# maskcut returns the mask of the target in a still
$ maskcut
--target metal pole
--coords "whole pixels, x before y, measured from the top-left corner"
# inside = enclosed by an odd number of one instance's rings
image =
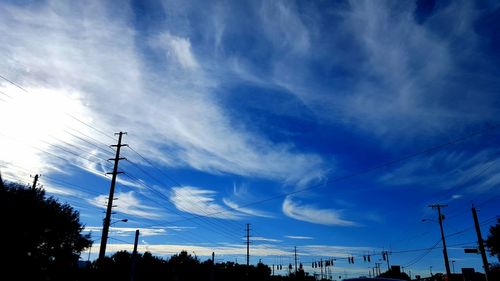
[[[131,279],[129,280],[134,281],[135,279],[136,272],[137,254],[137,250],[139,234],[139,230],[136,230],[135,235],[134,245],[134,249],[132,254],[131,269]]]
[[[250,224],[246,224],[246,236],[247,240],[246,244],[247,248],[246,261],[248,267],[249,265],[249,243],[250,245],[249,236],[250,238],[249,234],[250,228],[249,229]]]

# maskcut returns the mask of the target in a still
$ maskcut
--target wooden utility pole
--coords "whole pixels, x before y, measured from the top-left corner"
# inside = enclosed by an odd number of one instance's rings
[[[295,276],[297,276],[297,248],[298,247],[294,246],[294,253],[295,269]]]
[[[116,157],[108,160],[114,160],[114,167],[112,173],[106,173],[112,175],[112,178],[110,187],[107,207],[106,214],[103,224],[103,230],[101,240],[99,255],[99,259],[102,260],[105,256],[107,242],[110,224],[113,204],[113,200],[116,181],[117,174],[123,173],[118,171],[118,162],[126,158],[120,158],[120,148],[123,146],[128,146],[125,144],[121,144],[122,135],[127,133],[120,132],[116,134],[114,134],[119,136],[117,145],[112,145],[112,147],[116,147]]]
[[[484,242],[482,238],[480,227],[475,207],[472,207],[472,213],[474,221],[476,231],[478,239],[479,250],[482,258],[483,266],[484,268],[486,281],[488,281],[489,271],[489,266],[485,250],[484,243]]]
[[[433,204],[428,206],[434,209],[437,209],[438,213],[438,221],[440,226],[442,245],[443,243],[443,252],[444,260],[445,264],[446,274],[448,277],[452,275],[451,274],[448,256],[445,238],[442,222],[444,215],[441,214],[441,208],[443,207],[447,207],[448,205]]]

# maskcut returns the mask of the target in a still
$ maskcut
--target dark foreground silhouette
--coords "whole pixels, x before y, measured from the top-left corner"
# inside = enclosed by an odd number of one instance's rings
[[[92,262],[79,262],[80,253],[91,246],[90,236],[81,234],[83,227],[79,220],[79,213],[67,204],[63,204],[51,197],[47,197],[42,189],[32,188],[10,183],[4,184],[0,176],[0,221],[2,225],[0,238],[3,243],[0,255],[0,280],[76,280],[87,281],[108,280],[147,281],[151,280],[180,281],[260,281],[316,280],[312,276],[308,276],[302,269],[296,275],[292,273],[288,276],[272,276],[270,267],[261,263],[249,266],[228,262],[214,264],[210,259],[203,262],[184,251],[167,259],[156,257],[150,253],[138,254],[135,258],[135,275],[132,269],[132,254],[125,251],[118,252],[109,257]],[[491,227],[487,242],[491,255],[500,259],[500,219],[497,224]],[[408,280],[408,275],[397,272],[387,271],[380,276]],[[500,267],[496,263],[491,269],[490,280],[500,280]],[[440,280],[441,275],[436,274],[434,280]],[[462,276],[450,276],[449,280],[456,280],[453,278]]]
[[[0,280],[64,280],[68,276],[75,276],[78,272],[77,264],[80,252],[91,245],[90,236],[82,235],[81,232],[83,228],[79,221],[79,214],[69,205],[60,203],[52,197],[46,198],[44,190],[28,188],[20,185],[9,183],[5,184],[0,180],[0,220],[2,227],[0,234],[0,241],[2,241],[2,250],[0,254]]]

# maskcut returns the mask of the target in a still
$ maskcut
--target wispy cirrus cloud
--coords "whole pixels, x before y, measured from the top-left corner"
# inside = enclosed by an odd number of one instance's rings
[[[297,201],[293,201],[292,196],[287,196],[283,202],[282,207],[283,213],[288,216],[294,219],[303,221],[311,223],[327,225],[350,226],[357,226],[358,224],[352,221],[347,220],[342,218],[341,211],[330,209],[322,209],[312,205],[301,204],[301,202]]]
[[[156,161],[164,165],[187,167],[214,174],[225,173],[276,180],[292,184],[298,183],[307,184],[308,175],[321,176],[325,171],[323,158],[317,154],[301,152],[291,143],[270,140],[267,136],[245,129],[228,115],[215,95],[220,85],[226,81],[222,74],[226,72],[225,67],[214,69],[209,61],[216,61],[211,52],[199,52],[207,47],[201,42],[193,43],[196,34],[174,32],[170,27],[164,26],[143,41],[135,39],[138,33],[130,24],[133,17],[128,9],[116,9],[98,1],[90,1],[77,5],[69,5],[52,0],[49,4],[41,3],[31,6],[20,6],[5,3],[1,5],[0,30],[9,44],[0,44],[0,52],[5,58],[0,64],[6,70],[3,74],[29,89],[28,98],[37,98],[41,92],[54,90],[64,93],[73,93],[73,99],[79,101],[76,107],[60,106],[57,111],[70,111],[89,124],[105,132],[128,131],[127,142],[140,151],[145,151]],[[97,139],[102,140],[102,136],[73,120],[67,127],[76,128]],[[30,153],[32,162],[41,157],[39,163],[47,161],[44,153]],[[39,128],[47,132],[55,122],[44,122]],[[110,8],[115,11],[112,19],[106,16]],[[61,138],[62,132],[51,131],[56,138]],[[68,138],[67,143],[77,144],[76,138]],[[109,108],[121,108],[110,115]],[[8,83],[2,80],[1,85],[5,88]],[[70,157],[65,152],[59,152],[64,157]],[[144,59],[151,55],[155,60]],[[8,94],[14,94],[12,90],[7,90]],[[71,120],[66,117],[57,120]],[[2,127],[2,131],[11,132]]]
[[[158,219],[162,217],[163,213],[161,209],[154,207],[148,205],[143,202],[136,196],[136,192],[131,191],[129,192],[119,192],[115,194],[115,198],[119,198],[114,202],[117,206],[113,208],[118,212],[132,216],[140,218],[153,219]],[[104,209],[106,209],[107,195],[99,195],[99,196],[86,200],[91,204],[97,207]]]
[[[147,250],[158,255],[168,255],[177,254],[182,251],[186,251],[189,253],[195,252],[199,256],[211,257],[213,251],[219,255],[229,256],[234,255],[246,255],[246,246],[239,244],[235,244],[219,243],[221,244],[211,246],[191,244],[192,245],[162,244],[157,244],[139,245],[139,251],[143,251]],[[316,257],[320,256],[329,257],[346,257],[352,255],[352,253],[361,253],[372,252],[375,248],[367,247],[358,247],[327,245],[321,245],[307,245],[301,246],[300,256],[309,256]],[[253,255],[265,257],[288,256],[293,256],[293,249],[285,249],[275,244],[257,244],[252,247],[252,251]],[[130,248],[130,244],[108,244],[108,251],[113,252]]]
[[[254,241],[271,242],[275,243],[282,242],[282,240],[271,238],[262,237],[258,236],[252,236],[251,240]],[[244,240],[246,240],[246,238],[241,238]]]
[[[173,187],[170,196],[170,200],[178,210],[189,213],[202,216],[233,220],[238,219],[241,217],[240,213],[234,211],[226,208],[222,205],[217,203],[215,198],[214,198],[217,192],[212,190],[197,188],[199,187],[184,186],[182,187]]]
[[[308,236],[300,236],[288,235],[283,236],[290,239],[306,240],[311,240],[315,238]]]
[[[138,231],[139,229],[141,237],[142,236],[155,236],[168,235],[170,232],[168,228],[146,228],[126,227],[110,227],[109,230],[110,234],[114,236],[134,236],[137,229]],[[102,226],[85,226],[85,231],[91,231],[102,232]]]
[[[449,190],[453,189],[457,192],[486,192],[497,186],[500,181],[500,177],[496,176],[500,173],[500,163],[496,160],[500,152],[495,149],[487,149],[477,152],[470,152],[458,150],[451,150],[441,151],[432,155],[419,157],[411,161],[408,161],[381,176],[379,180],[386,185],[395,186],[400,186]],[[451,199],[458,199],[460,195],[456,195]]]
[[[167,56],[172,56],[183,68],[191,70],[196,70],[198,67],[198,63],[192,51],[191,43],[188,38],[185,38],[173,35],[168,32],[164,32],[156,37],[157,38],[152,39],[151,44],[152,46],[159,47],[165,49]]]
[[[231,200],[227,198],[223,198],[223,201],[225,205],[232,209],[247,215],[261,217],[272,218],[273,216],[267,212],[253,209],[239,206],[238,204]]]

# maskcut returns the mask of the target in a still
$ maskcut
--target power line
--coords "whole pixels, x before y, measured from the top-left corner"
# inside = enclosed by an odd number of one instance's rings
[[[5,77],[2,75],[0,75],[0,78],[6,81],[23,91],[27,93],[29,93],[28,90],[27,90],[21,86]]]
[[[101,130],[96,128],[96,127],[89,124],[85,122],[71,114],[67,112],[62,112],[71,118],[88,127],[99,133],[104,136],[113,140],[115,140],[115,139],[106,133]],[[0,78],[1,78],[6,81],[20,89],[25,92],[29,94],[33,94],[26,89],[18,84],[7,78],[1,75],[0,74]]]
[[[205,217],[200,216],[195,218],[199,219],[201,223],[202,222],[208,225],[210,225],[209,224],[213,226],[213,231],[223,235],[232,239],[236,236],[234,235],[240,235],[229,231],[217,228],[220,226],[216,225],[213,225],[213,223],[205,218]],[[168,203],[170,203],[170,199],[162,193],[161,192],[142,183],[135,177],[130,175],[130,173],[125,173],[130,177],[144,187],[165,200]],[[163,205],[163,209],[164,208],[175,213],[181,217],[185,219],[187,219],[186,215],[183,215],[180,211],[175,208],[169,208],[168,205]],[[155,226],[167,224],[173,224],[177,221],[172,221],[174,222],[165,222],[160,224],[146,225],[149,226]],[[182,221],[186,221],[184,220],[179,220]]]
[[[206,215],[206,217],[202,216],[198,218],[205,221],[210,224],[217,226],[215,227],[223,228],[230,232],[231,232],[236,235],[238,235],[234,230],[230,229],[225,225],[226,223],[221,221],[219,225],[216,224],[222,219],[214,217],[211,217],[211,219],[216,220],[215,222],[206,218],[210,217],[207,211],[202,206],[197,203],[201,202],[198,200],[196,195],[192,193],[189,189],[186,189],[187,193],[194,199],[195,199],[192,204],[198,207],[197,211]],[[137,164],[130,160],[126,160],[131,164],[137,169],[161,185],[164,183],[143,169]],[[148,189],[156,193],[157,194],[162,192],[158,191],[153,187],[146,186]],[[162,198],[163,196],[170,204],[170,202],[169,198],[166,198],[167,197],[162,194]],[[185,218],[187,217],[182,216]]]
[[[300,193],[321,187],[328,183],[329,184],[346,180],[360,176],[368,173],[377,170],[391,166],[419,156],[433,152],[444,148],[453,145],[463,142],[471,138],[485,134],[486,132],[499,127],[500,125],[495,125],[490,128],[476,132],[467,134],[466,135],[444,143],[412,153],[406,155],[399,158],[381,163],[359,171],[345,175],[336,177],[324,183],[321,183],[304,188],[274,196],[244,204],[235,209],[239,209],[271,201]],[[212,216],[227,212],[227,210],[220,211],[207,214]],[[192,217],[187,220],[193,219]]]

